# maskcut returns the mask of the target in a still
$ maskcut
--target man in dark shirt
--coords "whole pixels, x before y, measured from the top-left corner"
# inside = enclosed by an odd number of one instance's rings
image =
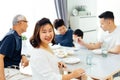
[[[26,18],[22,15],[16,15],[13,20],[13,27],[5,36],[2,40],[1,42],[0,49],[0,80],[5,80],[9,79],[11,80],[15,80],[15,78],[12,78],[15,76],[12,76],[18,74],[19,70],[18,71],[19,67],[19,65],[21,61],[21,65],[25,67],[28,65],[28,61],[26,57],[23,55],[21,55],[21,51],[22,43],[21,35],[24,31],[25,33],[27,28],[28,27]],[[9,73],[6,73],[6,70],[7,68]],[[10,72],[13,71],[12,73]],[[11,76],[13,77],[10,77]]]
[[[73,43],[72,34],[73,36],[73,31],[71,29],[67,29],[64,23],[63,19],[56,19],[54,22],[54,26],[56,30],[57,30],[59,34],[56,34],[55,36],[55,40],[56,44],[60,44],[62,46],[73,47],[74,46]]]

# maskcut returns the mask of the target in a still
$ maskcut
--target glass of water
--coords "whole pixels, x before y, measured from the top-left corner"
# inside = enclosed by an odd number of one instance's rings
[[[102,56],[105,57],[107,57],[108,53],[107,51],[108,49],[108,44],[104,43],[103,44],[101,48],[102,52]]]
[[[92,65],[92,60],[93,56],[89,54],[89,55],[86,56],[86,64],[88,65]]]
[[[103,57],[107,57],[108,52],[106,51],[108,50],[102,50],[102,55]]]

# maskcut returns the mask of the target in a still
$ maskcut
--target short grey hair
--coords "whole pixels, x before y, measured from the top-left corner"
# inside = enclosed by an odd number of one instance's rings
[[[13,19],[13,23],[12,21],[13,25],[13,26],[17,24],[19,21],[25,20],[26,22],[26,20],[25,16],[24,16],[20,14],[16,15]]]

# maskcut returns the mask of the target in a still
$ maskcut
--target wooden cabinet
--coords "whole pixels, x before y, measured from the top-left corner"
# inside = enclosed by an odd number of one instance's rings
[[[84,40],[87,42],[95,42],[97,39],[97,17],[95,16],[71,16],[70,19],[70,25],[73,30],[77,29],[81,29],[84,33]]]

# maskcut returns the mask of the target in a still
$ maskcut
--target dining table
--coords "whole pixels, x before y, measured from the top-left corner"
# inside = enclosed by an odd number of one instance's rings
[[[120,70],[120,62],[119,64],[120,58],[120,54],[115,54],[107,53],[107,55],[105,56],[102,54],[97,54],[95,53],[91,50],[89,50],[85,48],[77,48],[77,49],[74,47],[61,47],[54,49],[55,52],[57,57],[59,58],[58,59],[63,62],[66,63],[67,69],[67,70],[72,71],[78,68],[81,68],[85,70],[85,74],[90,77],[94,80],[113,80],[113,75],[119,72]],[[56,51],[62,52],[63,49],[63,53],[66,55],[62,56],[61,56],[57,54],[58,52]],[[77,60],[75,63],[75,59]]]
[[[102,54],[97,54],[95,53],[91,50],[89,50],[83,47],[79,48],[71,47],[66,47],[60,46],[56,45],[58,46],[53,46],[51,47],[53,50],[59,61],[60,61],[66,64],[67,68],[67,71],[71,72],[72,71],[76,69],[81,68],[85,70],[85,75],[88,77],[92,78],[94,80],[113,80],[113,75],[114,75],[119,72],[120,72],[120,62],[119,64],[120,58],[120,54],[115,54],[107,53],[107,56],[105,56]],[[20,67],[22,68],[20,68],[21,73],[25,74],[32,75],[31,67],[29,66],[25,68]],[[29,53],[29,51],[26,51],[26,53]],[[30,54],[26,54],[29,55],[29,59],[30,58]],[[81,80],[86,80],[84,79],[83,79]]]

